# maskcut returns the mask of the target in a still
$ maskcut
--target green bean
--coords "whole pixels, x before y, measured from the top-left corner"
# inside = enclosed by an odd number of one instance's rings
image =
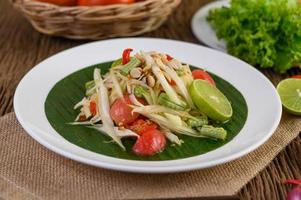
[[[184,101],[181,101],[181,105],[174,103],[176,102],[171,101],[167,94],[166,93],[162,93],[159,95],[158,102],[159,104],[173,109],[182,111],[186,109],[187,105]]]
[[[120,72],[121,72],[121,74],[126,76],[127,75],[129,74],[132,69],[140,66],[141,65],[141,61],[135,57],[132,57],[130,61],[131,62],[129,62],[123,66],[123,67]]]
[[[208,118],[205,116],[199,116],[194,118],[197,118],[195,119],[188,119],[187,124],[192,128],[196,127],[200,127],[204,125],[208,125]]]
[[[227,131],[223,128],[219,127],[214,127],[209,125],[205,125],[196,129],[200,132],[200,134],[205,136],[207,137],[214,138],[218,139],[225,140],[227,135]]]

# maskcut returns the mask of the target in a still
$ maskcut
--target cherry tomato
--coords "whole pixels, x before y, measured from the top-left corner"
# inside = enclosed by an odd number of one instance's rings
[[[173,60],[173,57],[169,56],[171,55],[166,54],[167,58],[168,62],[169,61]]]
[[[130,98],[127,94],[124,98],[125,99],[118,99],[115,101],[111,107],[110,111],[110,115],[114,122],[118,125],[126,125],[134,122],[139,116],[139,114],[137,113],[132,113],[132,108],[128,106],[131,104]]]
[[[166,139],[164,135],[159,131],[156,129],[151,130],[147,131],[140,136],[133,147],[133,152],[134,150],[135,154],[143,156],[151,156],[164,150],[166,143]]]
[[[301,75],[295,75],[290,78],[301,79]]]
[[[49,3],[61,6],[73,6],[77,5],[77,0],[39,0],[37,1]]]
[[[134,50],[129,48],[127,50],[126,48],[123,52],[122,57],[122,64],[124,65],[128,63],[129,61],[130,63],[130,53]]]
[[[194,70],[192,71],[192,75],[194,79],[200,79],[208,81],[208,82],[214,86],[216,85],[213,79],[212,78],[206,71],[202,70],[198,69],[200,70]]]
[[[135,132],[139,134],[140,135],[141,135],[146,132],[150,130],[154,130],[157,129],[158,125],[153,122],[149,120],[139,119],[137,120],[128,128]]]
[[[97,105],[95,101],[90,101],[90,111],[94,117],[97,113]]]
[[[83,6],[93,6],[102,5],[119,4],[130,4],[135,2],[135,0],[78,0],[78,5]]]

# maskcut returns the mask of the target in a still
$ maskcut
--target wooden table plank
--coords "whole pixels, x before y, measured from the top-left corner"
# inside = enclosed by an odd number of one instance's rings
[[[88,41],[75,41],[61,38],[45,36],[35,31],[26,20],[19,13],[14,10],[7,0],[0,0],[0,7],[1,11],[0,20],[0,110],[0,116],[12,111],[12,102],[14,91],[22,76],[36,64],[46,58],[60,51],[83,43]],[[289,188],[281,184],[281,180],[292,178],[301,178],[301,163],[300,159],[301,151],[301,135],[296,139],[271,162],[268,167],[261,172],[242,189],[238,194],[241,199],[284,199],[287,191]],[[195,43],[199,43],[192,34],[190,27],[190,21],[193,14],[199,7],[211,1],[209,0],[183,0],[182,4],[165,24],[157,30],[142,36],[175,39]],[[293,70],[287,74],[282,76],[276,75],[270,71],[263,71],[263,73],[275,83],[286,76],[297,72]]]

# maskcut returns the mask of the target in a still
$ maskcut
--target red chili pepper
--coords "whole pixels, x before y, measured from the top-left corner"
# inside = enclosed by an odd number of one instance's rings
[[[175,86],[176,84],[177,83],[173,80],[169,81],[171,82],[168,81],[171,86]]]
[[[90,101],[90,111],[94,117],[97,113],[97,106],[95,101]]]
[[[171,55],[166,54],[167,58],[168,62],[169,61],[173,60],[173,57],[169,56]]]
[[[86,121],[87,119],[85,115],[81,115],[79,118],[79,121]]]
[[[283,181],[284,184],[288,184],[301,185],[301,180],[287,180]]]
[[[129,48],[127,50],[126,48],[123,52],[122,59],[122,63],[123,65],[127,64],[130,60],[130,53],[134,50]]]
[[[290,78],[301,79],[301,75],[295,75]]]

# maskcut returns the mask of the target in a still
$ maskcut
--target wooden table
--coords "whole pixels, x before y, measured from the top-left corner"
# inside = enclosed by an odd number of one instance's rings
[[[49,37],[36,32],[25,18],[20,15],[8,2],[8,0],[1,0],[0,3],[0,88],[0,116],[13,111],[13,97],[14,91],[18,83],[24,74],[32,68],[36,64],[46,58],[58,52],[77,45],[87,42],[88,41],[75,41],[61,38]],[[237,195],[242,199],[284,199],[289,188],[281,184],[281,180],[292,178],[301,178],[301,163],[300,159],[301,151],[301,135],[296,139],[287,147],[261,172],[246,185],[242,189]],[[209,2],[209,0],[183,0],[182,4],[165,24],[157,30],[153,32],[143,35],[150,37],[170,38],[190,42],[199,43],[192,34],[190,28],[190,21],[193,14],[199,7]],[[281,76],[277,75],[270,71],[262,71],[275,84],[282,78],[298,72],[292,71],[285,75]]]

